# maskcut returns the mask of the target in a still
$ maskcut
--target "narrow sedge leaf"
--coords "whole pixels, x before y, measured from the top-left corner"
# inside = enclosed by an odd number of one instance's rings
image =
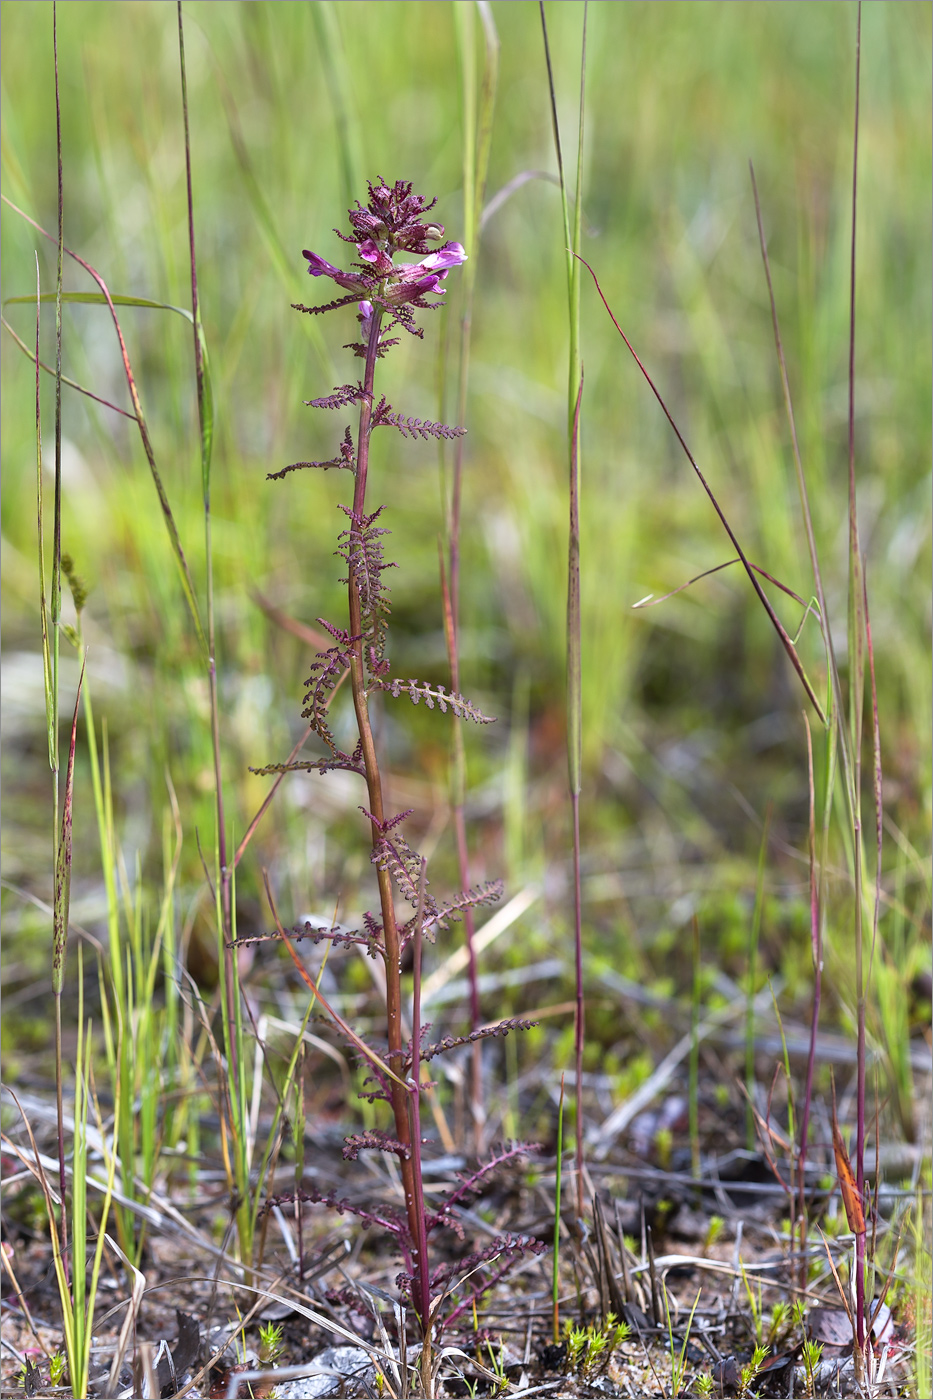
[[[133,296],[84,292],[63,292],[61,299],[63,303],[70,303],[96,305],[123,305],[141,308],[168,310],[183,316],[191,323],[193,319],[191,312],[185,308],[155,300]],[[25,304],[34,304],[35,298],[31,295],[7,297],[2,305]],[[57,303],[56,293],[46,293],[41,295],[42,302]]]
[[[56,996],[61,995],[63,988],[65,955],[69,918],[71,869],[72,863],[72,818],[74,765],[79,705],[86,661],[81,670],[75,702],[65,783],[61,831],[57,852],[53,920],[53,945],[52,988]]]

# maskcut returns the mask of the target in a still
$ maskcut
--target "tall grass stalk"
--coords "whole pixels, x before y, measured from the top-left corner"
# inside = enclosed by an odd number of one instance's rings
[[[559,1297],[560,1233],[561,1215],[563,1140],[564,1096],[564,1075],[562,1072],[558,1109],[557,1132],[555,1155],[555,1184],[554,1225],[552,1251],[552,1341],[555,1346],[560,1340]]]
[[[689,1134],[692,1172],[695,1179],[699,1180],[701,1173],[700,1139],[699,1132],[699,1032],[701,993],[701,949],[699,919],[694,913],[692,921],[692,935],[693,969],[691,1007],[691,1033],[689,1062],[688,1093]]]
[[[215,811],[215,868],[214,873],[218,958],[222,976],[224,1042],[226,1054],[224,1098],[229,1117],[236,1214],[241,1260],[248,1269],[252,1262],[252,1225],[255,1218],[250,1199],[247,1089],[238,959],[234,944],[236,920],[234,894],[235,865],[228,860],[228,837],[225,810],[220,730],[220,706],[218,690],[211,499],[211,471],[214,430],[213,397],[201,317],[198,286],[189,113],[182,4],[177,0],[178,43],[186,177],[186,202],[195,383],[199,430],[201,487],[203,507],[206,593],[206,662],[208,683]]]
[[[755,1073],[755,1024],[754,1011],[758,950],[760,938],[764,895],[764,883],[772,808],[769,804],[762,833],[759,856],[753,917],[749,927],[746,955],[747,977],[745,1029],[746,1142],[747,1151],[753,1151],[755,1144],[754,1096],[756,1084]]]
[[[55,1010],[55,1052],[59,1179],[61,1191],[62,1254],[67,1258],[68,1234],[65,1181],[65,1149],[63,1099],[62,997],[64,986],[69,920],[72,861],[73,787],[77,728],[83,670],[83,665],[76,696],[70,739],[54,877],[52,966],[51,979]],[[74,1218],[76,1206],[72,1197],[72,1233],[77,1227]]]
[[[475,0],[477,5],[454,3],[453,8],[461,70],[463,159],[463,241],[471,254],[461,277],[461,310],[457,367],[456,422],[463,423],[467,417],[473,312],[483,208],[488,173],[498,77],[499,41],[489,0]],[[453,459],[444,511],[446,570],[442,561],[441,580],[451,690],[460,694],[460,624],[461,542],[464,438],[459,436],[453,443]],[[453,716],[450,768],[451,806],[461,889],[470,888],[470,863],[465,820],[466,758],[462,722]],[[482,1022],[473,910],[464,910],[463,923],[468,959],[471,1030],[477,1030]],[[471,1072],[471,1107],[477,1151],[482,1151],[485,1115],[482,1066],[482,1041],[473,1044]],[[477,96],[475,12],[479,12],[483,37],[483,70]],[[441,439],[441,462],[444,467],[444,443]]]
[[[71,867],[71,793],[67,792],[61,830],[59,834],[59,732],[61,581],[61,517],[62,495],[61,464],[61,328],[63,221],[63,172],[57,38],[57,5],[53,2],[53,50],[55,77],[58,220],[56,291],[56,352],[55,379],[53,545],[50,604],[50,639],[44,615],[42,619],[46,710],[50,741],[49,753],[52,776],[52,838],[54,871],[52,985],[55,1007],[55,1051],[57,1123],[63,1254],[67,1271],[67,1226],[63,1108],[62,1023],[61,1006],[66,954]],[[38,508],[40,523],[42,514],[41,483],[42,472],[39,388],[39,309],[37,305],[36,354],[36,402],[39,493]],[[44,558],[40,555],[40,595],[44,595]],[[73,776],[74,730],[73,726],[69,773]],[[41,522],[38,548],[43,549]]]
[[[753,165],[749,164],[759,242],[768,291],[776,353],[792,450],[798,494],[818,608],[818,617],[827,665],[823,783],[820,848],[817,855],[813,746],[809,717],[804,713],[807,746],[809,903],[812,965],[814,977],[810,1035],[798,1149],[801,1286],[806,1284],[807,1264],[806,1250],[807,1220],[805,1193],[807,1151],[821,1005],[830,846],[838,773],[838,756],[842,753],[844,773],[848,771],[849,745],[840,717],[844,712],[842,686],[829,621],[821,565],[816,542],[808,489],[803,467],[759,197]]]
[[[580,425],[583,379],[580,346],[580,267],[577,259],[581,245],[583,158],[585,125],[587,0],[583,2],[576,177],[572,216],[564,168],[544,1],[538,0],[548,76],[553,131],[559,174],[566,262],[569,336],[568,391],[569,506],[566,662],[568,778],[572,828],[573,901],[575,968],[575,1074],[576,1198],[578,1218],[584,1215],[584,1150],[583,1061],[585,1038],[585,1007],[583,975],[580,827],[580,799],[582,788],[582,648],[580,594],[580,548],[579,515],[581,459]]]
[[[869,641],[865,568],[860,544],[857,505],[855,457],[856,235],[861,49],[861,4],[859,0],[857,25],[853,136],[850,272],[849,285],[850,316],[848,370],[848,557],[849,569],[847,655],[849,674],[848,727],[852,760],[852,769],[849,802],[852,826],[854,943],[857,1013],[856,1126],[856,1180],[858,1193],[864,1204],[865,1182],[864,1160],[865,1144],[866,984],[864,967],[862,814],[861,810],[862,742],[865,695],[865,647]],[[865,1232],[858,1232],[855,1241],[856,1279],[856,1340],[860,1352],[864,1352],[867,1340],[865,1305]],[[875,898],[875,924],[880,900],[880,887]],[[877,737],[877,709],[873,713],[873,733]],[[879,839],[882,815],[878,811]]]
[[[799,1188],[800,1268],[799,1285],[805,1288],[807,1280],[807,1257],[806,1164],[810,1113],[811,1109],[822,985],[822,902],[816,855],[815,791],[812,736],[808,717],[804,714],[807,752],[808,800],[808,860],[811,955],[814,977],[810,1034],[798,1149]],[[824,822],[824,839],[828,832],[828,822]],[[825,870],[825,860],[820,867]]]

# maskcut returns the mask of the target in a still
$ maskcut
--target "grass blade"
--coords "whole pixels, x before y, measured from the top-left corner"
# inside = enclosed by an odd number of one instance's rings
[[[456,3],[453,8],[461,71],[463,151],[463,240],[470,254],[461,279],[461,307],[456,422],[463,423],[467,416],[473,313],[483,206],[486,190],[498,80],[500,43],[488,0],[477,0],[476,7]],[[447,565],[441,557],[441,585],[451,690],[460,694],[460,590],[461,514],[464,442],[461,436],[455,441],[453,468],[445,518]],[[463,890],[470,889],[470,864],[464,811],[466,791],[466,754],[461,720],[453,717],[450,769],[451,804],[460,885]],[[482,1022],[475,945],[475,920],[472,908],[464,910],[463,925],[468,958],[471,1030],[477,1030]],[[471,1106],[477,1151],[481,1148],[485,1113],[482,1079],[482,1044],[477,1040],[471,1052]],[[483,28],[484,54],[480,93],[477,101],[476,49],[474,17],[478,11]]]
[[[578,254],[574,254],[590,273],[603,305],[659,404],[692,468],[715,510],[736,552],[757,595],[782,643],[784,649],[822,723],[826,724],[825,712],[807,676],[792,640],[777,615],[716,497],[674,420],[660,391],[617,320],[603,292],[596,274],[590,264]]]
[[[580,867],[580,821],[579,806],[582,783],[582,668],[581,643],[579,497],[580,465],[580,412],[584,379],[580,358],[580,275],[578,259],[581,244],[583,155],[585,124],[586,52],[588,5],[584,3],[582,33],[577,163],[572,225],[562,154],[556,96],[543,0],[538,0],[545,51],[553,129],[559,174],[567,269],[569,333],[568,430],[569,460],[569,519],[566,657],[568,774],[571,809],[574,882],[575,1015],[576,1200],[578,1217],[584,1217],[583,1159],[583,1109],[582,1074],[585,1027],[582,960],[582,901]]]
[[[42,447],[41,424],[39,339],[40,335],[39,266],[37,253],[36,258],[36,271],[37,285],[35,363],[36,405],[35,409],[36,429],[36,466],[37,532],[41,635],[44,689],[49,766],[54,771],[57,763],[56,750],[57,713],[50,644],[48,606],[46,594],[45,568]]]
[[[207,643],[200,617],[194,586],[168,498],[160,475],[131,364],[116,309],[116,303],[100,274],[86,261],[70,249],[64,247],[64,252],[88,273],[97,284],[110,311],[118,341],[126,379],[141,439],[180,576],[183,591],[201,649],[206,653]],[[3,195],[4,202],[47,238],[54,241],[44,228]],[[53,579],[53,611],[54,607],[54,583]]]

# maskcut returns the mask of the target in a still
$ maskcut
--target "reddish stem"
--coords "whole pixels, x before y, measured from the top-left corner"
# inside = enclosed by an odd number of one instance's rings
[[[374,851],[382,837],[385,815],[380,768],[369,714],[365,678],[361,600],[357,560],[363,547],[361,522],[364,516],[372,419],[373,390],[382,312],[376,307],[371,318],[356,448],[356,476],[349,545],[348,588],[350,647],[350,682],[368,792],[368,809],[372,817],[371,840]],[[400,944],[391,879],[388,870],[377,867],[383,930],[386,979],[386,1012],[389,1067],[399,1075],[403,1061]],[[416,1246],[422,1231],[424,1211],[418,1209],[420,1186],[420,1151],[417,1156],[401,1157],[400,1162],[409,1231]],[[393,1080],[388,1084],[397,1140],[407,1148],[412,1148],[412,1127],[409,1114],[410,1096],[404,1085]],[[426,1335],[429,1325],[428,1311],[415,1303]],[[419,1277],[419,1292],[427,1293],[427,1279]],[[419,1249],[419,1276],[425,1273]]]

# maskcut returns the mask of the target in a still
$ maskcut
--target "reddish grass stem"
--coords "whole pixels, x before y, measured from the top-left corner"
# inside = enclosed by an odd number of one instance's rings
[[[859,1196],[864,1205],[866,999],[863,957],[862,825],[861,820],[861,747],[864,692],[865,586],[858,525],[855,465],[855,349],[856,327],[856,253],[861,40],[861,4],[859,0],[857,23],[851,209],[849,301],[848,392],[849,653],[849,723],[853,755],[853,780],[854,926],[857,1011],[856,1120],[856,1183]],[[865,1232],[855,1235],[856,1340],[860,1351],[864,1352],[866,1341],[865,1314]]]
[[[575,1002],[576,1196],[578,1218],[582,1220],[584,1211],[584,1180],[583,1063],[585,1040],[585,1003],[583,977],[580,806],[582,758],[582,695],[580,576],[579,482],[579,436],[583,386],[582,368],[573,417],[570,456],[567,629],[568,755],[568,768],[572,821],[574,913]]]

